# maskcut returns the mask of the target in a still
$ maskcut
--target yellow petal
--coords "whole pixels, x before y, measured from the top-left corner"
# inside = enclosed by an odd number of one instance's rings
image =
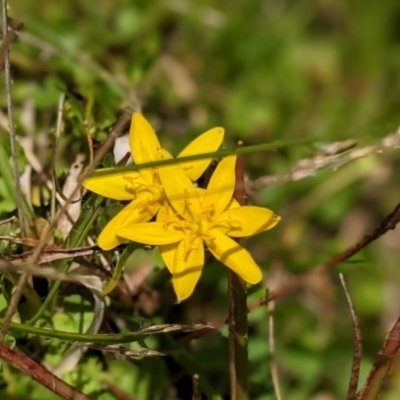
[[[142,192],[139,196],[123,209],[112,219],[107,224],[98,237],[98,245],[104,250],[110,250],[127,240],[116,235],[116,231],[121,225],[128,224],[132,225],[148,221],[155,215],[160,205],[156,204],[143,210],[141,206],[142,198],[146,195]]]
[[[179,242],[171,244],[159,246],[162,258],[166,266],[172,275],[173,272],[174,260],[177,248],[179,244]]]
[[[163,166],[158,168],[159,177],[164,188],[164,191],[169,202],[176,212],[186,219],[190,219],[189,210],[194,214],[198,213],[200,206],[200,202],[198,193],[190,180],[179,165],[174,164]],[[160,154],[163,159],[166,153],[164,150],[160,150]]]
[[[253,259],[249,252],[233,240],[217,229],[213,229],[209,231],[209,235],[213,237],[213,240],[207,240],[206,243],[208,248],[215,258],[216,258],[228,267],[248,283],[255,284],[261,281],[262,277],[262,273],[260,269]]]
[[[132,157],[135,163],[138,164],[150,162],[157,160],[157,154],[161,146],[155,133],[149,122],[146,120],[142,114],[135,112],[132,116],[130,131],[129,135]]]
[[[185,235],[182,231],[176,230],[172,227],[165,227],[165,223],[155,222],[149,222],[147,223],[143,223],[132,225],[127,224],[121,227],[116,231],[117,235],[135,242],[151,245],[165,245],[175,243],[183,239]]]
[[[127,173],[125,172],[96,177],[96,176],[89,177],[83,182],[83,186],[87,189],[91,191],[107,198],[123,201],[124,200],[131,200],[135,198],[135,192],[134,188],[130,182],[133,181],[142,182],[142,180],[137,172],[133,171]],[[112,168],[105,169],[101,169],[101,171],[106,171],[114,169]]]
[[[240,203],[235,199],[233,197],[227,207],[228,210],[237,208],[241,207]]]
[[[185,240],[180,242],[176,250],[173,268],[172,282],[174,287],[175,292],[179,301],[185,300],[187,298],[191,295],[200,277],[204,263],[204,251],[203,242],[201,237],[196,237],[190,244]]]
[[[211,129],[200,135],[189,144],[177,157],[182,157],[199,154],[210,153],[218,150],[222,143],[224,135],[224,129],[219,127]],[[197,181],[204,172],[212,160],[211,158],[210,158],[187,162],[180,164],[189,178],[193,181]]]
[[[231,201],[235,186],[235,170],[236,156],[228,156],[221,161],[218,165],[211,178],[209,183],[201,205],[202,209],[214,209],[214,214],[210,216],[213,220],[227,208]]]
[[[168,201],[163,201],[159,211],[156,217],[156,221],[160,222],[164,222],[169,221],[167,222],[181,220],[177,215],[171,205]]]
[[[234,237],[245,237],[252,236],[261,232],[271,229],[277,225],[281,218],[272,211],[266,208],[251,206],[245,206],[237,208],[231,209],[224,212],[219,216],[215,222],[215,226],[221,229],[226,235]]]

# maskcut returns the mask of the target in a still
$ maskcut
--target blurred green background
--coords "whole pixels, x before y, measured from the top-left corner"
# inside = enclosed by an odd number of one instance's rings
[[[67,91],[67,109],[58,168],[65,171],[78,151],[88,152],[82,116],[86,116],[94,138],[101,141],[122,109],[141,109],[157,131],[164,146],[176,154],[196,135],[216,125],[226,128],[225,146],[231,149],[239,138],[249,145],[279,140],[312,137],[313,143],[245,157],[248,179],[288,171],[298,160],[314,155],[322,145],[353,138],[362,146],[375,143],[400,126],[400,4],[397,0],[375,1],[314,0],[304,1],[274,0],[199,1],[179,0],[159,1],[97,0],[63,1],[27,0],[10,4],[9,15],[25,24],[11,50],[14,106],[18,135],[34,135],[40,160],[48,170],[52,154],[39,140],[54,137],[59,93]],[[300,290],[277,300],[274,313],[276,350],[280,384],[284,400],[330,400],[346,398],[353,352],[353,330],[348,308],[337,274],[343,271],[360,320],[364,346],[361,380],[365,379],[387,332],[400,312],[399,229],[392,231],[341,267],[308,281]],[[251,201],[272,209],[283,217],[278,228],[248,241],[248,247],[259,263],[270,288],[280,288],[288,275],[306,272],[358,240],[375,228],[399,201],[399,153],[375,155],[335,169],[330,168],[302,181],[269,186],[252,194]],[[92,350],[81,361],[79,368],[63,377],[96,399],[113,399],[100,379],[111,381],[135,399],[191,399],[188,368],[177,367],[175,360],[147,359],[131,362],[102,357]],[[209,263],[193,296],[181,305],[175,305],[170,285],[167,281],[150,311],[135,299],[121,314],[125,320],[142,317],[156,323],[209,321],[221,328],[227,315],[227,283],[225,267]],[[226,327],[219,332],[206,335],[186,349],[192,363],[198,367],[214,393],[227,397],[229,392]],[[250,313],[251,398],[255,400],[275,400],[270,375],[271,354],[268,343],[268,312],[260,306]],[[54,395],[3,366],[1,399],[54,399]],[[381,399],[394,400],[400,397],[399,361],[395,361],[392,378]],[[92,231],[97,234],[116,209],[110,204]],[[61,345],[48,344],[47,356],[34,355],[42,360],[62,353]],[[35,121],[23,121],[27,104],[35,109]],[[249,303],[254,305],[265,292],[261,289],[253,293]],[[0,97],[3,122],[6,108],[5,94]],[[9,210],[5,205],[0,212],[3,218]],[[6,93],[1,79],[0,92]],[[132,260],[131,271],[139,262]]]

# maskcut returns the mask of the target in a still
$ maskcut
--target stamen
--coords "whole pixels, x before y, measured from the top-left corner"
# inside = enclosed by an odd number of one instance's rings
[[[198,247],[193,242],[196,237],[197,236],[193,237],[191,238],[193,239],[185,241],[184,258],[185,262],[186,261],[191,251],[196,250]]]
[[[184,259],[187,260],[191,251],[196,249],[197,247],[196,245],[192,244],[186,249],[185,248]]]
[[[200,210],[200,214],[205,216],[207,219],[211,219],[213,215],[215,212],[215,207],[214,203],[212,203],[205,207]]]
[[[127,180],[129,183],[133,188],[136,191],[140,190],[142,188],[146,188],[147,186],[147,185],[137,181],[139,178],[139,176],[133,176],[135,177],[129,176],[123,176],[123,179]]]
[[[154,203],[154,198],[151,198],[149,195],[142,203],[140,207],[140,210],[141,212],[146,211],[150,213],[152,212],[150,205],[153,205]]]
[[[228,228],[229,232],[231,230],[240,229],[242,226],[241,222],[238,220],[233,219],[229,214],[228,218],[230,219],[226,220],[222,220],[217,222],[214,226],[220,226],[224,228]]]
[[[234,229],[241,228],[242,225],[240,221],[238,220],[236,220],[229,215],[228,217],[229,219],[228,224]]]
[[[168,229],[168,227],[172,227],[174,229],[180,229],[186,234],[187,234],[187,230],[188,224],[184,221],[177,219],[173,217],[170,217],[166,219],[163,224],[163,228]]]
[[[203,239],[207,242],[205,243],[210,242],[214,242],[216,239],[213,235],[208,232],[207,232],[203,234]]]
[[[154,169],[153,167],[152,172],[153,182],[157,182],[158,184],[162,184],[161,183],[157,169]]]

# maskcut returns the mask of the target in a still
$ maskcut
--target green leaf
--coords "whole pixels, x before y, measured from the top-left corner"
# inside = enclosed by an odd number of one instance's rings
[[[14,205],[14,210],[16,207],[16,195],[14,179],[13,173],[11,167],[9,160],[9,157],[6,152],[4,148],[0,145],[0,167],[1,175],[3,179],[1,180],[4,186],[0,190],[2,193],[3,189],[8,199],[12,200]]]

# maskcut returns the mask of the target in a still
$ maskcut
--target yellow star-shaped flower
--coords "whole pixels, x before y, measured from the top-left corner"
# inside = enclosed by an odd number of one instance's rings
[[[133,229],[128,222],[117,230],[118,235],[139,243],[159,246],[164,262],[172,274],[173,285],[179,301],[183,300],[191,295],[200,277],[204,263],[204,244],[215,257],[236,273],[245,281],[251,284],[258,283],[262,278],[262,272],[248,251],[231,238],[248,237],[273,228],[281,218],[269,209],[253,206],[240,206],[232,197],[235,185],[235,168],[236,156],[229,156],[219,163],[205,191],[194,188],[192,183],[179,166],[172,165],[159,168],[159,177],[170,205],[162,208],[158,214],[156,222],[142,223],[136,224]]]
[[[125,239],[116,235],[117,228],[124,224],[130,225],[151,220],[156,214],[165,200],[164,191],[158,176],[158,168],[153,168],[119,173],[96,177],[95,175],[85,180],[83,186],[89,190],[108,198],[122,201],[131,200],[129,204],[118,213],[106,226],[99,235],[98,242],[99,246],[105,250],[111,249],[122,243]],[[153,162],[161,159],[161,146],[155,133],[148,121],[139,113],[133,113],[129,136],[131,152],[135,164]],[[181,157],[217,151],[222,142],[224,134],[223,128],[218,127],[205,132],[190,143],[177,157]],[[194,181],[198,179],[209,165],[212,159],[203,159],[190,162],[181,163],[178,169],[185,175],[186,179]],[[163,157],[172,157],[164,151]]]

